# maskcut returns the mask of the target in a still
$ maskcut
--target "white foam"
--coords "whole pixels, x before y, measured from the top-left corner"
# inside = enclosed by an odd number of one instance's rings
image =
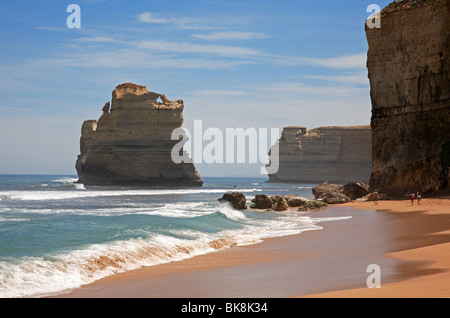
[[[59,293],[90,283],[107,276],[145,266],[151,266],[181,260],[203,254],[212,252],[216,250],[211,244],[216,238],[206,235],[199,235],[200,239],[194,240],[179,239],[172,237],[159,235],[149,239],[138,239],[116,242],[112,244],[103,244],[93,245],[85,249],[72,252],[68,254],[44,258],[22,258],[14,263],[0,262],[0,298],[27,297],[37,297]]]
[[[86,190],[85,186],[83,184],[79,184],[75,183],[74,185],[75,189],[80,190]]]
[[[245,215],[243,212],[236,210],[232,208],[227,204],[221,204],[220,208],[220,212],[224,214],[228,219],[235,220],[242,220],[246,219]]]
[[[314,218],[314,223],[328,222],[333,221],[338,221],[350,219],[353,217],[351,216],[343,216],[339,217],[324,217]]]
[[[0,192],[0,198],[4,199],[17,200],[37,201],[42,200],[59,200],[79,198],[105,197],[124,196],[150,196],[159,195],[182,194],[223,193],[228,191],[228,189],[167,189],[163,190],[115,190],[93,191],[4,191]],[[241,189],[240,192],[257,192],[263,190],[254,188],[256,189]]]
[[[5,222],[24,222],[29,221],[29,219],[21,218],[10,218],[0,217],[0,223]]]
[[[71,184],[77,182],[78,180],[77,178],[67,177],[65,177],[65,178],[53,180],[50,182],[58,183]]]

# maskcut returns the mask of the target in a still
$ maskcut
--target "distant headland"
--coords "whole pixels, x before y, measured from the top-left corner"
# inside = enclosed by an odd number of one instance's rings
[[[370,126],[332,127],[322,127],[309,130],[305,127],[299,126],[289,126],[284,128],[281,137],[278,141],[279,153],[279,168],[277,172],[269,175],[270,182],[307,183],[321,183],[327,180],[336,183],[361,182],[368,183],[371,172],[371,151],[372,147]],[[270,160],[274,159],[269,153]]]

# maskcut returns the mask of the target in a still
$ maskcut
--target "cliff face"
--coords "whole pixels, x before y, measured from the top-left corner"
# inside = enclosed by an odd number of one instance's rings
[[[91,185],[119,184],[156,185],[162,184],[202,186],[202,181],[192,162],[176,164],[172,161],[171,154],[172,148],[179,141],[171,140],[171,135],[173,130],[181,127],[183,120],[183,111],[184,105],[182,100],[172,102],[163,95],[148,91],[146,87],[128,83],[117,86],[112,95],[112,101],[105,104],[103,108],[103,114],[98,121],[94,120],[85,121],[82,126],[80,145],[81,152],[76,163],[80,183]]]
[[[371,133],[370,126],[340,127],[324,127],[308,130],[304,127],[295,126],[284,128],[278,144],[279,148],[279,168],[277,173],[268,175],[271,182],[321,183],[328,180],[333,183],[363,182],[368,183],[371,171]]]
[[[450,193],[450,178],[449,174],[450,156],[450,69],[449,61],[450,53],[449,25],[450,0],[405,0],[392,2],[381,13],[381,28],[375,29],[365,28],[369,47],[367,64],[371,88],[372,112],[373,165],[370,186],[371,190],[385,193],[391,196],[403,196],[412,191],[437,194]]]

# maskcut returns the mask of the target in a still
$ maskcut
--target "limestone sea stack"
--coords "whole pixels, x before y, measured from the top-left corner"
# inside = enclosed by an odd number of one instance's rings
[[[369,47],[367,63],[371,89],[372,115],[371,123],[373,144],[373,169],[370,181],[370,189],[391,196],[402,197],[414,190],[435,195],[450,194],[450,50],[450,0],[399,0],[393,2],[381,11],[381,28],[365,28]]]
[[[352,182],[358,182],[368,183],[371,172],[371,132],[370,125],[364,126],[342,127],[322,127],[309,130],[305,127],[297,126],[285,127],[278,142],[279,152],[279,168],[277,172],[269,175],[269,182],[306,183],[321,183],[325,181],[342,184]],[[276,160],[272,156],[272,152],[269,152],[269,160]]]
[[[83,123],[81,132],[80,147],[81,153],[78,157],[76,165],[80,183],[88,185],[159,185],[182,186],[201,186],[203,182],[192,161],[178,164],[174,163],[171,156],[172,148],[180,141],[171,139],[173,130],[182,126],[184,104],[182,100],[172,102],[164,95],[152,92],[143,86],[128,83],[117,86],[113,92],[111,102],[107,102],[103,108],[103,115],[98,120],[88,120]]]

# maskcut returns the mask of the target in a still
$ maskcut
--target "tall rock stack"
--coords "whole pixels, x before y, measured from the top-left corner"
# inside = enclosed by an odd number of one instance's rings
[[[305,127],[297,126],[284,127],[279,143],[279,168],[277,172],[269,175],[269,182],[306,183],[321,183],[325,181],[336,183],[361,182],[368,183],[371,171],[371,133],[370,126],[336,127],[322,127],[309,130]],[[274,159],[270,153],[270,160]]]
[[[402,197],[412,191],[434,194],[450,194],[450,177],[449,173],[450,159],[450,28],[449,20],[450,10],[450,0],[396,0],[381,11],[381,28],[365,28],[369,47],[367,64],[371,88],[372,112],[373,166],[370,181],[371,190],[385,193],[390,196]]]
[[[162,185],[201,186],[203,182],[192,162],[176,164],[172,160],[171,155],[172,149],[178,140],[170,140],[173,130],[182,126],[184,105],[182,100],[171,102],[166,96],[149,91],[146,87],[128,83],[117,86],[112,95],[112,101],[105,104],[103,108],[103,115],[98,120],[89,120],[84,122],[82,126],[80,145],[81,152],[76,163],[76,167],[79,177],[79,182],[88,185],[107,185],[111,184],[132,185]]]

